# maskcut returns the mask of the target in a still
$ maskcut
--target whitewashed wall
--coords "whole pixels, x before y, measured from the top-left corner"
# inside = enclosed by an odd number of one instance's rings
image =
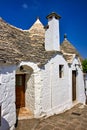
[[[77,94],[78,98],[77,96],[78,101],[85,104],[85,89],[84,82],[83,71],[82,73],[81,69],[78,69],[77,83],[77,88],[78,96]]]
[[[69,83],[69,71],[67,63],[61,55],[57,55],[57,56],[49,61],[49,63],[47,63],[41,72],[42,82],[41,99],[41,116],[46,115],[44,116],[49,115],[56,113],[59,113],[69,108],[70,108],[71,103],[70,100],[70,96],[69,92],[70,88]],[[64,74],[63,78],[59,78],[59,65],[64,65]]]
[[[34,65],[32,62],[32,68],[31,67],[31,63],[29,66],[29,62],[23,62],[19,65],[18,66],[16,72],[16,74],[25,74],[25,107],[26,107],[30,110],[31,110],[32,113],[34,113],[35,101],[35,88],[34,81],[35,83],[34,78],[34,74],[32,73],[34,73],[33,69],[32,69]],[[24,71],[20,71],[20,66],[22,66],[25,71],[24,73]]]
[[[16,122],[16,116],[15,101],[15,66],[5,66],[7,67],[3,66],[0,66],[0,96],[1,112],[2,120],[0,130],[8,130],[8,128],[12,130],[14,126],[14,125]]]
[[[26,87],[25,100],[25,105],[28,109],[29,107],[29,110],[33,111],[31,112],[34,113],[35,99],[35,92],[34,81],[34,77],[33,73],[29,73],[31,74],[27,74],[26,77]]]
[[[51,51],[55,50],[60,51],[60,39],[59,26],[59,19],[56,19],[54,15],[52,19],[48,19],[48,23],[49,27],[45,32],[45,50],[47,51]]]
[[[78,58],[75,57],[73,60],[73,62],[71,66],[71,71],[74,70],[76,70],[77,74],[76,72],[76,99],[77,103],[80,102],[81,103],[85,103],[85,95],[84,91],[85,93],[84,86],[84,79],[83,75],[82,68],[81,64]],[[71,81],[72,83],[72,79],[71,77]],[[75,65],[76,63],[76,67]],[[79,65],[80,65],[80,66],[79,67]],[[72,76],[72,73],[71,74]]]
[[[22,66],[27,66],[32,69],[27,70],[26,79],[26,90],[25,97],[26,95],[25,99],[26,107],[30,109],[34,115],[34,117],[39,117],[40,113],[40,109],[41,105],[40,102],[41,98],[40,100],[41,92],[41,73],[40,75],[41,72],[39,67],[35,64],[31,62],[21,62],[19,66],[19,67]]]
[[[84,82],[86,90],[86,97],[87,95],[87,74],[84,74]]]

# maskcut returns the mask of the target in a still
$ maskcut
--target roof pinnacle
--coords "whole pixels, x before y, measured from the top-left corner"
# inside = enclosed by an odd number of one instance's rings
[[[38,21],[40,19],[38,15],[37,18]]]
[[[65,32],[64,36],[64,40],[67,40],[67,34]]]

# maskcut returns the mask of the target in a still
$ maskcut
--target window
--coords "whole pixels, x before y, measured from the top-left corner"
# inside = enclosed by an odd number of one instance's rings
[[[59,65],[59,78],[62,78],[64,74],[64,65]]]

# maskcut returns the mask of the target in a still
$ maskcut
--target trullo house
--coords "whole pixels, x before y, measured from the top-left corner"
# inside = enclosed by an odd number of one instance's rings
[[[0,19],[0,98],[1,112],[1,116],[2,120],[0,128],[4,129],[8,129],[13,130],[17,117],[16,113],[16,109],[20,108],[25,107],[30,110],[35,118],[39,118],[45,116],[49,116],[53,114],[57,114],[71,108],[78,103],[85,103],[84,84],[80,56],[76,49],[73,46],[67,39],[66,34],[64,37],[64,42],[60,45],[59,22],[60,16],[55,13],[51,13],[46,17],[48,21],[48,25],[44,27],[38,18],[33,25],[29,30],[21,30],[7,23],[2,19]]]

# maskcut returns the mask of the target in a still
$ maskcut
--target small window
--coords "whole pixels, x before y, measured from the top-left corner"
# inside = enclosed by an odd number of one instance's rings
[[[62,78],[64,74],[64,65],[59,65],[59,78]]]

